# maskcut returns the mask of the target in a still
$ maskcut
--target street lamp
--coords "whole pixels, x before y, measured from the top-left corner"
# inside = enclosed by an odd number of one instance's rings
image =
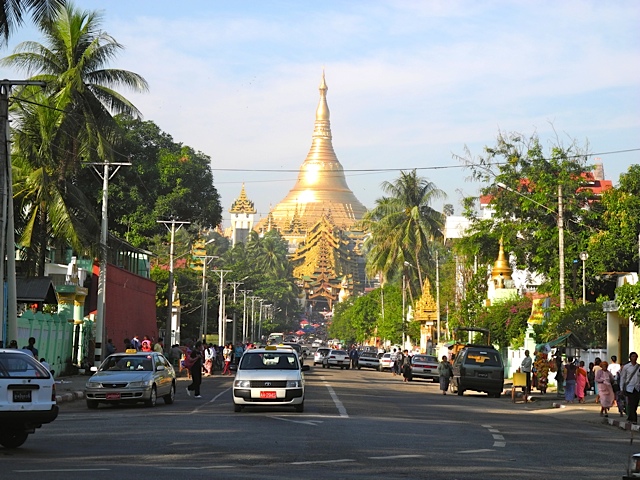
[[[587,252],[584,251],[579,254],[579,256],[582,261],[582,279],[583,301],[583,305],[587,304],[586,303],[586,284],[585,263],[589,256]]]
[[[533,199],[528,197],[506,185],[503,183],[499,182],[494,185],[521,196],[552,213],[557,216],[558,239],[559,271],[559,282],[560,308],[562,311],[565,307],[565,277],[564,254],[564,236],[563,201],[562,186],[558,184],[558,209],[557,211]]]

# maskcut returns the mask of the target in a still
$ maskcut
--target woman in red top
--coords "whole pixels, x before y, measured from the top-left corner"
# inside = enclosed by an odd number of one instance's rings
[[[587,386],[590,386],[587,376],[587,372],[585,368],[584,369],[585,363],[584,361],[580,361],[578,367],[576,371],[576,395],[578,399],[579,403],[585,403],[585,390]]]

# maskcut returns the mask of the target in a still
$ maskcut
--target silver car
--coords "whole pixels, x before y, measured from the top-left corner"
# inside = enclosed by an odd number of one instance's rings
[[[91,409],[96,409],[100,403],[114,404],[143,402],[150,407],[155,407],[158,397],[163,397],[165,404],[172,404],[175,398],[176,384],[176,377],[175,372],[169,361],[160,352],[138,352],[134,353],[118,353],[109,355],[87,382],[84,391],[87,407]]]

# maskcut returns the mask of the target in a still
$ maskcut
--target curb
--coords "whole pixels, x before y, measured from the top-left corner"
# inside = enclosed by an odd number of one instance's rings
[[[609,419],[605,419],[605,423],[609,424],[610,426],[614,426],[618,427],[623,430],[632,431],[640,431],[640,425],[632,423],[626,420]]]
[[[58,395],[56,395],[56,403],[58,404],[63,403],[84,399],[84,392],[82,391],[75,391],[71,392],[65,393]]]

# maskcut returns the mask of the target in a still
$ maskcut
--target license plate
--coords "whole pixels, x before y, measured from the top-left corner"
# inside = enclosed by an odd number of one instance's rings
[[[424,369],[424,373],[431,373],[431,369]]]
[[[488,376],[488,374],[486,373],[478,373],[477,376],[483,378],[487,378]]]
[[[32,401],[31,391],[29,390],[13,390],[13,402],[20,403],[28,403]]]
[[[106,396],[106,400],[118,400],[121,398],[121,394],[119,393],[107,393]]]
[[[274,391],[261,391],[260,394],[260,398],[263,399],[276,399],[277,397],[276,392]]]

